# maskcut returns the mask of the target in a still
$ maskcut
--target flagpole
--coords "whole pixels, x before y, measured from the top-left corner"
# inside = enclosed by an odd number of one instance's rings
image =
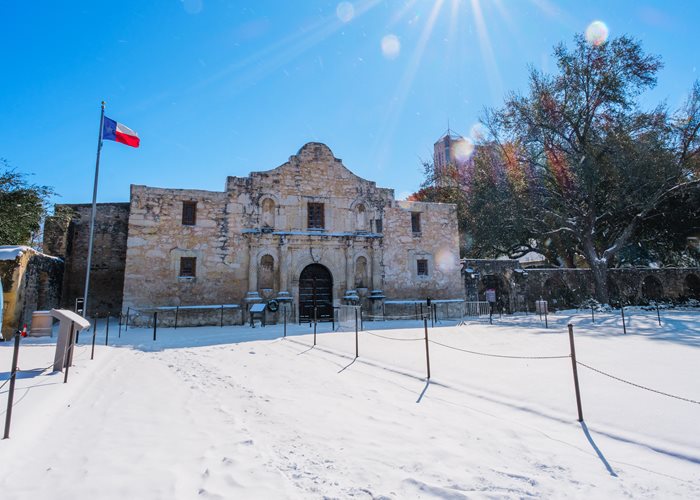
[[[96,202],[99,170],[100,156],[103,139],[103,131],[104,119],[105,101],[101,101],[101,111],[97,151],[94,181],[90,227],[87,261],[86,274],[84,292],[83,316],[88,318],[88,302],[91,264],[93,249],[94,230],[96,213]]]

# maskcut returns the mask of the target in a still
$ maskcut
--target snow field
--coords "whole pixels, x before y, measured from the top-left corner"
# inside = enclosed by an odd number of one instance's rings
[[[330,333],[330,324],[320,324],[315,348],[308,325],[288,325],[289,338],[281,340],[282,326],[160,329],[154,344],[151,329],[130,329],[119,338],[112,322],[109,348],[98,344],[95,361],[89,361],[89,345],[78,345],[68,385],[61,375],[38,375],[18,380],[11,439],[0,443],[3,462],[24,465],[0,471],[0,490],[10,498],[356,498],[517,498],[529,496],[560,497],[692,497],[700,494],[700,406],[650,393],[579,367],[585,426],[577,422],[570,359],[512,359],[478,356],[430,343],[431,382],[425,381],[425,344],[421,322],[367,322],[359,337],[360,357],[354,361],[354,332]],[[597,315],[595,327],[587,313],[566,312],[549,317],[550,329],[544,330],[535,316],[506,316],[489,326],[483,319],[460,326],[446,322],[429,329],[429,339],[462,349],[503,355],[566,356],[569,352],[566,323],[575,324],[577,354],[580,361],[634,382],[693,399],[700,397],[697,356],[700,340],[697,312],[663,310],[663,326],[657,326],[655,313],[632,310],[628,336],[621,335],[621,322],[613,315]],[[25,340],[20,357],[20,367],[46,366],[53,356],[51,339]],[[10,343],[0,344],[0,384],[10,362]]]

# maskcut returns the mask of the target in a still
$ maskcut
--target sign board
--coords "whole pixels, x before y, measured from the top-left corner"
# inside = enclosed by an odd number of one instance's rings
[[[265,309],[266,305],[267,304],[261,303],[257,303],[252,305],[251,304],[249,311],[252,313],[263,313]]]
[[[535,303],[536,309],[536,313],[541,314],[548,313],[548,304],[546,300],[537,300]]]
[[[486,300],[491,303],[495,303],[496,301],[496,290],[494,289],[487,289],[485,293],[486,297]]]

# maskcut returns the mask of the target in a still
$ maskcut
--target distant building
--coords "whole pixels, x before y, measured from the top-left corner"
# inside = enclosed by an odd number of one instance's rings
[[[457,134],[448,128],[446,132],[434,144],[434,150],[433,159],[436,178],[439,184],[445,178],[445,174],[448,166],[453,165],[459,170],[463,169],[468,164],[474,149],[474,143],[469,139]]]

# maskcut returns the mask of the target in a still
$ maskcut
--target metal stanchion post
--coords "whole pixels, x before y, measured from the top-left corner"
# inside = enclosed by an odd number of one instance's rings
[[[427,379],[430,379],[431,375],[430,369],[429,348],[428,328],[427,325],[427,318],[424,317],[424,325],[425,337],[426,359],[427,375]]]
[[[576,358],[574,341],[573,332],[573,325],[569,323],[568,328],[570,343],[572,365],[574,381],[575,390],[577,403],[578,417],[578,421],[581,422],[583,421],[582,407],[577,370],[577,365]]]
[[[175,315],[174,329],[177,329],[178,323],[179,310],[179,306],[180,305],[176,306]]]
[[[153,315],[153,341],[156,341],[157,337],[157,311],[155,311]]]
[[[108,344],[109,332],[109,324],[110,318],[109,313],[106,320],[106,329],[105,346],[109,345]]]
[[[15,334],[15,343],[14,345],[12,362],[7,402],[7,406],[5,424],[4,435],[3,439],[8,439],[10,429],[12,412],[14,395],[16,378],[19,346],[20,346],[21,335],[18,330]]]
[[[624,311],[624,306],[621,305],[621,313],[623,328],[623,332],[626,336],[626,327]]]
[[[358,308],[356,307],[354,308],[355,318],[355,340],[356,354],[356,358],[359,357],[359,350],[358,329]]]
[[[74,322],[71,322],[71,326],[69,338],[69,343],[65,357],[65,365],[64,384],[67,383],[69,371],[69,367],[71,366],[72,360],[72,356],[74,341],[74,326],[75,326]]]
[[[315,305],[313,309],[314,314],[313,319],[313,329],[314,339],[313,344],[315,347],[316,343],[317,321],[317,308]]]

